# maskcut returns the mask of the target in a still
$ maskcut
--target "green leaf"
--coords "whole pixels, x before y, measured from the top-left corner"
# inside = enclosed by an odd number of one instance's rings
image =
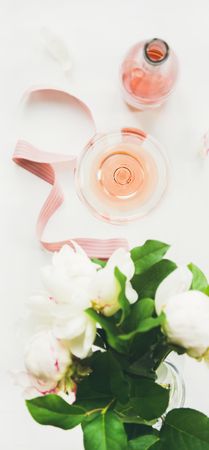
[[[125,423],[124,425],[128,438],[128,440],[132,440],[140,436],[149,435],[153,435],[153,434],[159,437],[159,432],[151,426],[140,424],[129,423]]]
[[[128,373],[139,376],[148,378],[154,380],[158,377],[156,377],[155,368],[155,362],[152,351],[151,353],[147,352],[147,353],[132,363],[128,368]]]
[[[130,311],[130,304],[125,294],[126,282],[126,276],[122,273],[120,271],[116,266],[114,273],[117,280],[120,286],[120,293],[118,299],[118,303],[120,304],[122,311],[121,319],[119,324],[122,324],[125,318],[129,315]]]
[[[65,430],[71,429],[81,423],[85,416],[85,412],[83,408],[72,405],[70,405],[66,402],[60,397],[54,394],[52,395],[48,395],[41,397],[35,398],[31,400],[27,400],[26,403],[28,409],[34,420],[43,425],[50,425],[61,428]]]
[[[91,258],[91,261],[96,264],[100,265],[102,268],[106,266],[107,262],[107,261],[96,258]]]
[[[98,351],[93,354],[89,359],[88,363],[92,371],[92,373],[80,383],[79,383],[77,387],[76,400],[76,404],[80,405],[85,408],[86,411],[90,411],[92,409],[104,407],[113,399],[113,395],[111,391],[110,380],[108,374],[109,367],[108,366],[108,353]]]
[[[147,420],[151,420],[159,418],[166,410],[168,406],[169,400],[169,390],[162,387],[156,383],[152,380],[144,378],[136,378],[132,380],[132,388],[130,402],[136,414],[143,418]]]
[[[88,411],[94,408],[103,407],[107,405],[111,400],[115,399],[123,403],[128,401],[129,385],[128,380],[126,379],[119,363],[109,350],[108,352],[96,352],[93,356],[90,362],[92,373],[78,385],[76,400],[76,404],[81,405],[87,409]]]
[[[107,411],[107,413],[103,414],[99,414],[95,415],[92,419],[87,421],[82,424],[84,435],[84,444],[85,450],[127,450],[127,437],[122,423],[118,417],[111,411]]]
[[[104,392],[108,393],[111,397],[111,399],[114,398],[121,402],[127,402],[128,398],[129,389],[129,385],[128,381],[125,377],[122,369],[119,363],[110,351],[106,352],[99,352],[95,355],[92,367],[93,371],[89,378],[89,380],[93,389],[98,392]]]
[[[209,284],[204,290],[203,292],[208,296],[209,296]]]
[[[155,420],[149,421],[137,415],[132,407],[130,407],[126,414],[122,414],[124,413],[117,410],[118,415],[123,423],[126,424],[134,424],[146,426],[150,426],[154,425],[156,421]]]
[[[155,444],[150,447],[150,450],[163,450],[162,444],[160,440],[158,440]],[[164,450],[166,450],[165,448]]]
[[[126,333],[129,332],[134,331],[138,326],[141,321],[147,318],[152,316],[155,310],[155,304],[153,299],[147,298],[145,299],[141,299],[131,306],[131,310],[129,315],[127,319],[125,320],[123,324],[123,328]]]
[[[140,436],[137,438],[133,440],[129,441],[128,450],[147,450],[151,448],[153,444],[155,444],[160,439],[155,435],[147,435],[143,436]]]
[[[166,417],[165,422],[162,428],[160,433],[160,437],[162,441],[162,448],[172,450],[209,450],[209,418],[205,415],[193,409],[182,408],[180,409],[172,410]]]
[[[160,326],[163,325],[163,324],[165,320],[165,314],[161,312],[160,316],[156,317],[150,317],[141,321],[138,326],[135,330],[129,333],[122,335],[120,335],[120,339],[126,341],[131,339],[140,333],[145,333],[151,330],[152,329]]]
[[[122,371],[119,363],[118,362],[110,352],[107,353],[108,358],[109,372],[111,391],[116,398],[116,399],[122,403],[127,403],[129,394],[129,385],[128,381],[125,377],[123,371]]]
[[[192,290],[196,290],[203,291],[203,293],[208,286],[208,282],[207,279],[203,273],[198,267],[191,263],[188,266],[193,275],[193,279],[191,287]]]
[[[99,323],[106,333],[108,344],[114,349],[120,353],[125,353],[128,349],[126,343],[122,342],[119,338],[118,335],[119,331],[118,329],[112,321],[112,319],[106,317],[101,314],[97,313],[93,308],[89,308],[85,311],[95,322]]]
[[[167,342],[166,338],[162,334],[159,329],[152,329],[151,331],[145,334],[137,335],[134,340],[133,344],[130,348],[130,353],[135,349],[134,355],[134,359],[131,358],[129,366],[126,372],[136,375],[147,378],[156,379],[156,371],[159,366],[171,352],[175,351],[176,353],[181,355],[185,353],[185,349],[174,345]],[[144,343],[144,350],[143,352],[142,347]]]
[[[131,357],[129,360],[130,362],[127,371],[130,373],[144,377],[156,379],[156,375],[155,371],[161,363],[168,355],[171,351],[175,351],[179,354],[185,353],[185,349],[181,349],[181,348],[168,343],[166,337],[162,333],[159,327],[158,328],[154,328],[148,332],[136,335],[132,342],[131,341],[130,350]]]
[[[144,334],[138,334],[133,340],[130,345],[130,352],[132,356],[131,355],[131,360],[130,360],[132,363],[142,357],[148,353],[152,355],[154,347],[166,339],[164,335],[163,336],[159,328],[155,328]]]
[[[176,264],[170,260],[164,259],[157,263],[151,267],[145,272],[141,274],[133,276],[132,283],[133,287],[137,292],[140,298],[154,298],[157,289],[159,285],[163,280],[165,278],[172,272],[177,268]]]
[[[105,391],[105,384],[103,390],[104,391],[98,390],[96,389],[94,385],[94,379],[92,379],[90,374],[89,378],[84,379],[80,384],[79,382],[76,395],[76,403],[73,405],[78,406],[84,408],[86,412],[93,410],[91,409],[99,408],[103,408],[107,406],[109,404],[113,397],[109,390],[109,389]]]
[[[149,352],[147,352],[147,353],[132,363],[128,368],[128,373],[143,377],[144,377],[155,380],[156,378],[156,372],[155,374],[154,368],[155,364],[153,360],[153,356],[154,355]]]
[[[122,421],[126,424],[133,424],[150,426],[156,424],[156,419],[162,415],[166,410],[168,405],[169,399],[169,390],[163,388],[157,384],[152,380],[138,377],[130,379],[131,388],[130,395],[130,399],[126,405],[116,404],[115,409]],[[139,432],[133,437],[137,437],[141,433]],[[151,434],[145,431],[141,434]],[[130,433],[134,430],[129,430]]]
[[[135,265],[135,272],[136,274],[140,274],[146,271],[147,269],[161,260],[169,248],[170,246],[162,242],[154,240],[147,240],[143,246],[137,247],[131,250],[131,256],[133,261]]]

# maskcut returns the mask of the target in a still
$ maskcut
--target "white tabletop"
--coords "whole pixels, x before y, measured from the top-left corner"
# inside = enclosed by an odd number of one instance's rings
[[[209,249],[208,245],[209,223],[208,205],[209,193],[209,161],[200,159],[198,151],[202,136],[209,126],[209,45],[208,30],[209,0],[104,0],[35,0],[0,0],[0,58],[1,62],[0,79],[0,113],[1,131],[0,135],[1,151],[0,201],[1,211],[0,227],[1,233],[1,276],[0,295],[2,308],[0,316],[0,346],[1,350],[0,367],[0,447],[4,450],[57,450],[59,444],[59,450],[82,450],[82,436],[79,428],[70,432],[41,427],[32,420],[25,407],[19,388],[13,386],[9,373],[12,369],[22,369],[23,344],[17,336],[19,327],[18,320],[23,313],[26,299],[40,287],[39,267],[51,258],[40,249],[35,233],[35,224],[38,213],[49,190],[45,183],[14,165],[10,160],[17,137],[27,138],[44,149],[70,153],[74,147],[75,131],[79,136],[78,147],[85,143],[87,130],[86,123],[80,128],[69,111],[43,108],[23,109],[19,102],[23,92],[34,85],[48,85],[66,89],[82,98],[92,109],[99,131],[115,130],[122,126],[135,126],[143,129],[157,138],[165,148],[171,163],[171,180],[168,195],[158,208],[146,218],[128,226],[118,227],[103,223],[92,217],[71,191],[72,200],[67,196],[66,203],[51,221],[46,231],[46,239],[61,239],[77,235],[101,237],[124,236],[128,238],[131,246],[139,244],[148,238],[160,239],[173,245],[169,255],[180,263],[196,262],[209,276]],[[128,47],[140,39],[162,37],[173,47],[179,57],[181,70],[177,90],[162,109],[148,112],[131,112],[121,99],[118,80],[118,68],[121,60]],[[187,388],[186,404],[209,414],[209,368],[186,357],[183,370]],[[60,65],[50,57],[42,43],[40,30],[44,25],[60,35],[71,51],[73,64],[72,72],[67,79]],[[68,183],[68,175],[64,174],[63,181]]]

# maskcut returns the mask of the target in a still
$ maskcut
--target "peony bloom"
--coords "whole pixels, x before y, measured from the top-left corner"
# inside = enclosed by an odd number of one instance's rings
[[[64,377],[72,362],[70,352],[63,342],[58,341],[50,332],[47,331],[38,333],[32,337],[27,346],[25,353],[24,359],[26,371],[25,376],[25,382],[28,388],[33,391],[37,391],[38,393],[45,394],[51,392],[55,392],[58,384]]]
[[[118,301],[119,296],[120,292],[120,285],[114,273],[116,266],[126,277],[126,284],[125,293],[128,300],[131,304],[137,301],[138,296],[135,290],[133,289],[130,281],[134,274],[135,270],[134,264],[131,258],[130,253],[125,250],[121,248],[113,253],[107,262],[106,266],[98,271],[95,276],[92,285],[92,307],[101,312],[106,316],[110,316],[116,313],[120,308]]]
[[[96,323],[80,308],[76,309],[71,307],[71,305],[55,302],[55,300],[44,294],[37,296],[33,296],[28,304],[33,321],[33,325],[37,331],[50,330],[57,339],[64,340],[70,351],[74,356],[82,359],[88,356],[95,339],[96,331]]]
[[[72,354],[80,358],[84,358],[88,355],[96,336],[96,323],[85,313],[85,309],[91,306],[91,286],[92,280],[99,266],[93,263],[82,249],[74,242],[75,251],[68,245],[63,246],[61,250],[53,255],[52,264],[42,269],[42,278],[49,295],[38,296],[33,298],[30,306],[35,314],[40,318],[39,323],[52,329],[55,336],[59,339],[66,339],[68,347]]]
[[[27,399],[31,399],[35,397],[39,397],[41,395],[46,395],[52,393],[57,393],[57,384],[51,381],[47,382],[43,382],[43,381],[38,379],[26,371],[15,371],[17,372],[12,372],[11,375],[13,379],[14,384],[18,385],[22,389],[24,398]]]
[[[36,296],[31,299],[29,306],[38,331],[47,330],[52,330],[54,336],[58,339],[65,340],[71,353],[81,359],[87,357],[95,340],[96,332],[96,323],[84,311],[91,306],[108,316],[114,314],[120,307],[118,300],[120,292],[120,285],[114,274],[116,266],[126,277],[126,295],[131,304],[137,300],[137,294],[131,285],[130,280],[134,274],[135,268],[129,252],[122,249],[115,251],[108,261],[104,269],[93,263],[79,246],[75,243],[75,252],[70,246],[66,245],[57,253],[53,254],[52,264],[42,269],[42,276],[45,287],[47,288],[48,294]]]
[[[47,266],[42,269],[42,279],[45,287],[52,297],[56,302],[70,305],[72,310],[84,309],[88,307],[90,303],[90,287],[92,278],[95,274],[99,266],[93,263],[88,257],[81,247],[74,243],[75,250],[65,244],[59,252],[54,253],[52,260],[52,264]]]
[[[164,279],[158,288],[156,293],[155,300],[156,311],[158,315],[163,311],[167,317],[163,327],[169,341],[174,344],[184,347],[189,355],[196,358],[203,358],[209,361],[209,297],[200,291],[193,290],[189,290],[192,282],[192,274],[189,269],[181,267],[177,269]]]
[[[25,366],[29,373],[41,380],[46,381],[50,380],[56,382],[57,382],[62,378],[65,373],[71,362],[71,357],[69,351],[63,343],[59,341],[49,332],[42,332],[32,337],[26,349],[25,354]]]

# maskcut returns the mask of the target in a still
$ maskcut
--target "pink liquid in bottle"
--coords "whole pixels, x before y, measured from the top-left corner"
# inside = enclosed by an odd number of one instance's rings
[[[172,50],[168,47],[167,43],[159,39],[154,39],[147,42],[144,41],[137,44],[130,49],[122,64],[120,75],[121,75],[121,80],[124,99],[130,105],[139,109],[144,109],[159,106],[165,101],[172,91],[177,80],[178,68],[177,58]]]

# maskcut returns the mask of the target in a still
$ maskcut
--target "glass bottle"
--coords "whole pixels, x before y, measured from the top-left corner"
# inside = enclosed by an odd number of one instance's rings
[[[176,55],[166,42],[157,38],[147,41],[141,41],[130,48],[122,64],[120,71],[120,78],[122,87],[122,91],[124,99],[130,106],[142,110],[159,106],[164,102],[174,89],[178,74],[178,63]]]

